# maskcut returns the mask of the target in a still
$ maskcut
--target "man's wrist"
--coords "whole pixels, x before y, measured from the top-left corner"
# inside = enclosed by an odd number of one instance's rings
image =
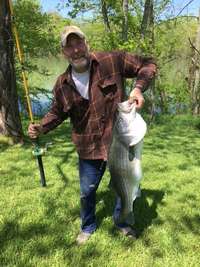
[[[131,92],[129,96],[130,98],[134,98],[135,97],[135,93],[138,93],[136,92],[141,93],[142,93],[141,89],[137,87],[135,87]]]

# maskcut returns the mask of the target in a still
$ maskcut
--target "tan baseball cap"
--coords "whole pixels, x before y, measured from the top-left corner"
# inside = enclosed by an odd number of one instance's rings
[[[74,34],[78,35],[79,37],[84,39],[85,38],[85,34],[76,26],[66,26],[61,34],[61,45],[64,46],[66,45],[67,39],[68,36],[73,33]]]

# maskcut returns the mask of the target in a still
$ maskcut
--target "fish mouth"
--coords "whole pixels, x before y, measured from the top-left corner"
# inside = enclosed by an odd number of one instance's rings
[[[134,103],[130,104],[128,101],[128,100],[121,103],[116,104],[118,105],[118,110],[119,112],[130,113],[133,109],[135,107]]]

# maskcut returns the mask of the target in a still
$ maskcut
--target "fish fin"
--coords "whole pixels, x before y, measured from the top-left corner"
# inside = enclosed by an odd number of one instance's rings
[[[129,161],[133,161],[133,160],[135,156],[134,146],[129,146]]]

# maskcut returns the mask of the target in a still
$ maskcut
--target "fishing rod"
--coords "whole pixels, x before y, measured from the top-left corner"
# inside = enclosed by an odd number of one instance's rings
[[[19,38],[16,26],[15,27],[14,13],[13,9],[12,0],[8,0],[9,7],[10,11],[11,19],[11,26],[12,30],[15,40],[17,51],[18,56],[21,67],[22,75],[22,79],[24,87],[25,95],[27,103],[29,117],[32,124],[34,124],[33,112],[32,111],[31,102],[29,94],[29,90],[28,85],[26,74],[24,66],[24,60],[22,50],[20,46]],[[40,179],[42,187],[44,187],[46,186],[46,182],[43,164],[42,160],[42,156],[44,152],[44,149],[40,148],[39,143],[39,138],[33,138],[35,139],[31,139],[34,147],[33,152],[33,154],[37,159],[40,175]]]

